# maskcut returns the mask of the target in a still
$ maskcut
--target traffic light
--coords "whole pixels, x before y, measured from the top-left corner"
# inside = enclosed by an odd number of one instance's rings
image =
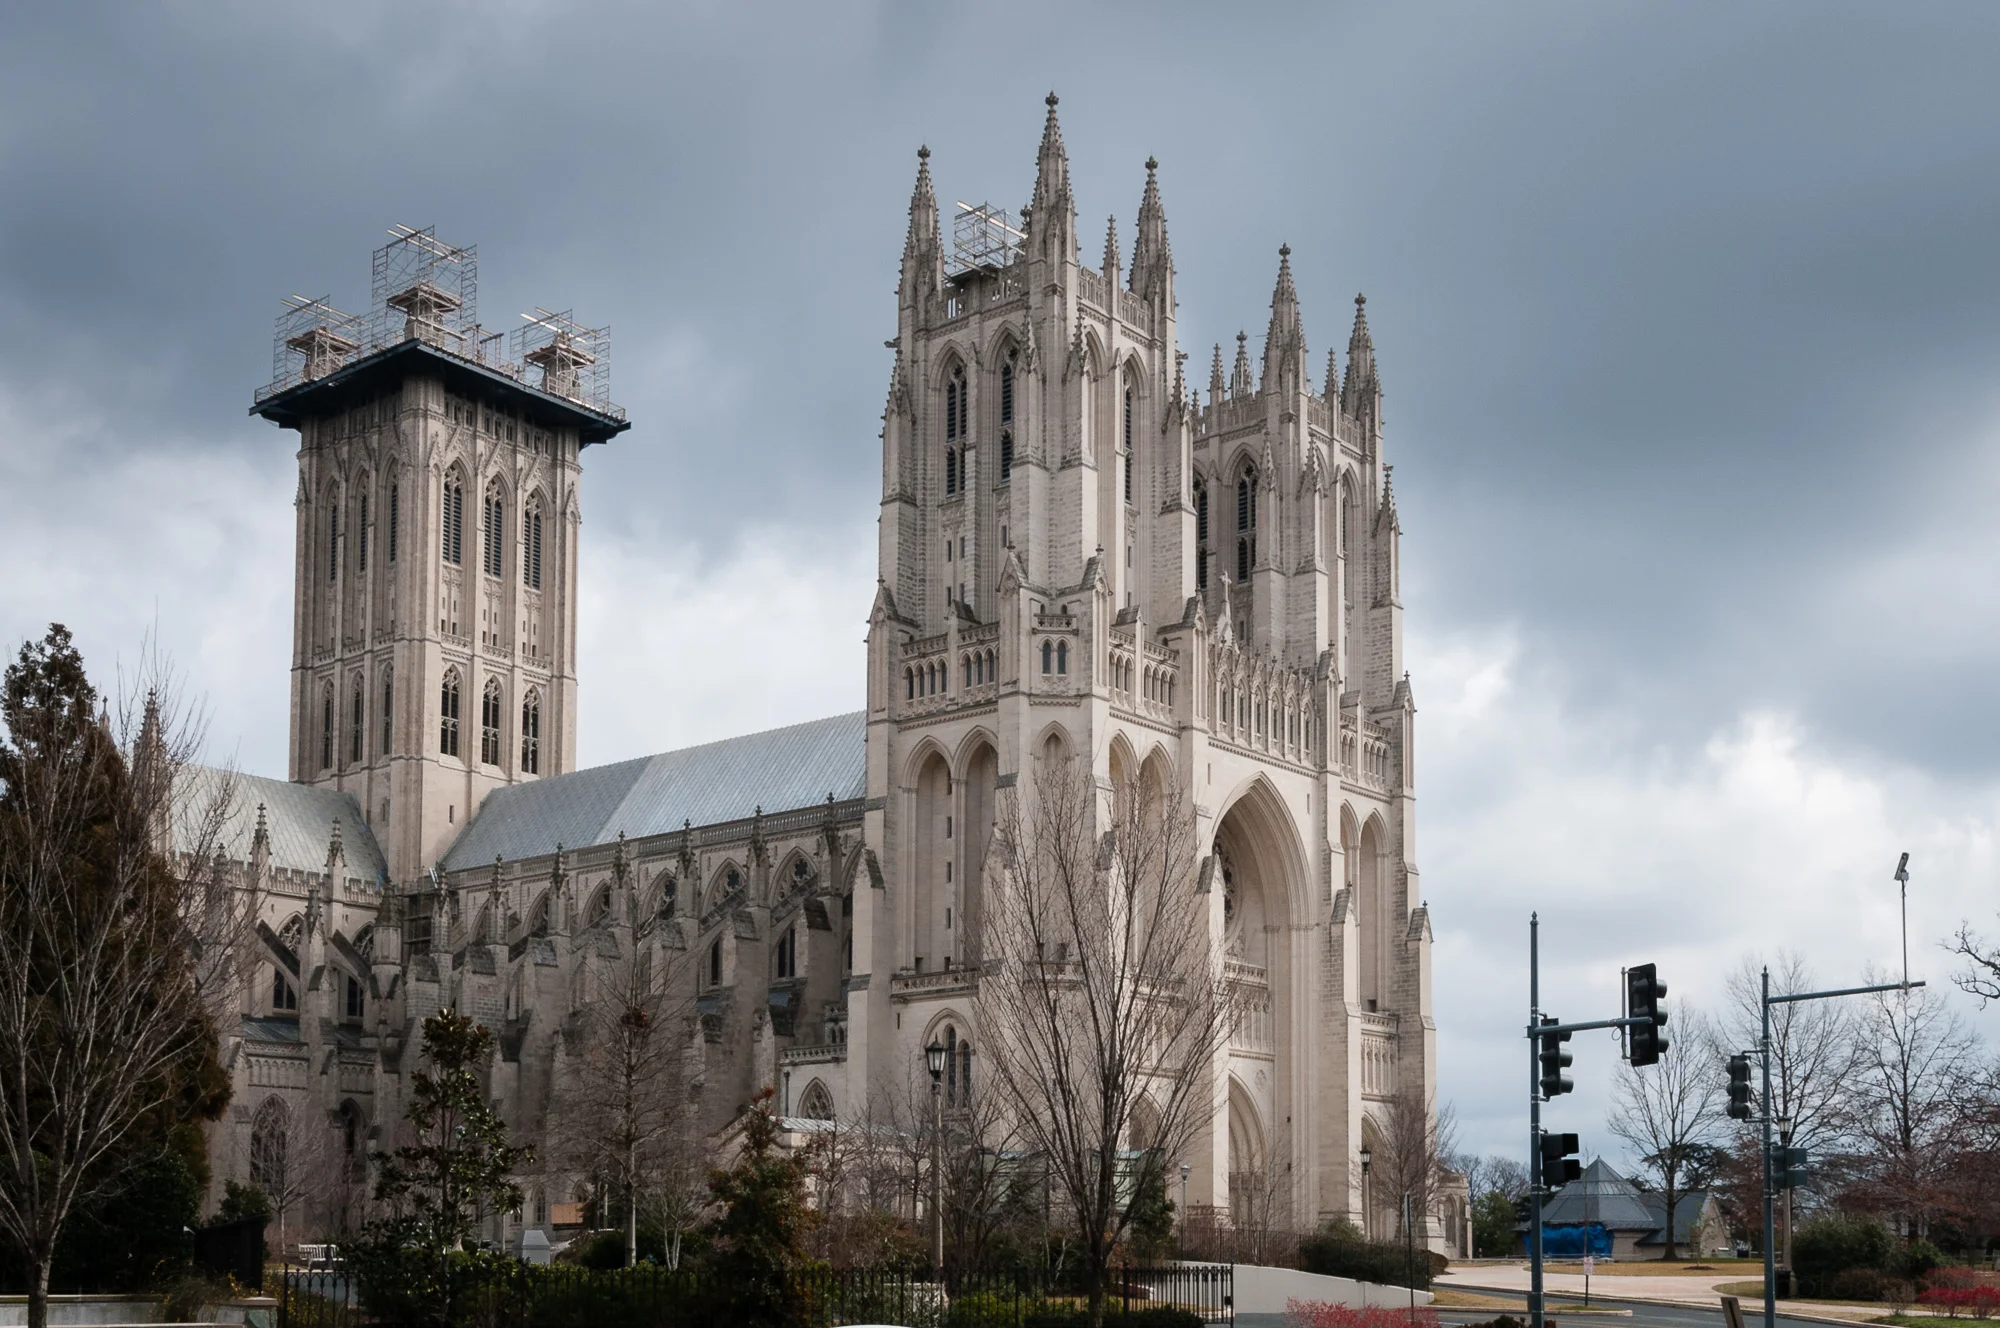
[[[1728,1098],[1727,1115],[1733,1119],[1748,1120],[1753,1117],[1750,1057],[1743,1052],[1730,1056],[1728,1063]]]
[[[1668,1047],[1668,1041],[1662,1030],[1667,1021],[1667,1013],[1659,1007],[1668,987],[1657,979],[1656,965],[1649,963],[1627,970],[1629,1018],[1647,1021],[1630,1026],[1630,1064],[1635,1067],[1655,1064]]]
[[[1545,1189],[1554,1190],[1569,1182],[1580,1178],[1581,1167],[1576,1155],[1580,1148],[1578,1136],[1574,1133],[1544,1133],[1540,1141],[1540,1180]]]
[[[1781,1190],[1802,1188],[1808,1184],[1808,1152],[1805,1148],[1784,1147],[1777,1150],[1776,1187]]]
[[[1562,1044],[1568,1042],[1572,1035],[1569,1031],[1557,1032],[1540,1033],[1538,1058],[1541,1069],[1539,1084],[1542,1097],[1546,1100],[1574,1090],[1573,1081],[1563,1075],[1562,1071],[1573,1063],[1573,1055],[1562,1049]],[[1551,1016],[1543,1016],[1543,1025],[1554,1025],[1560,1021]]]

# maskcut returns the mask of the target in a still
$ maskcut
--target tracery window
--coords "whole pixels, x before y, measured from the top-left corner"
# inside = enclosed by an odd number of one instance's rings
[[[1068,671],[1068,651],[1066,641],[1057,641],[1056,646],[1056,672],[1060,675],[1066,675]]]
[[[451,565],[462,565],[463,536],[464,494],[462,478],[454,471],[445,480],[442,498],[441,523],[442,557],[444,562]]]
[[[954,366],[947,382],[945,409],[945,491],[947,495],[955,494],[959,489],[961,474],[961,450],[967,433],[968,407],[968,391],[962,366]]]
[[[1045,675],[1052,674],[1053,653],[1053,641],[1043,640],[1041,652],[1041,672]]]
[[[1197,521],[1197,540],[1196,555],[1197,589],[1206,590],[1208,582],[1209,499],[1206,483],[1197,479],[1195,487],[1195,501]]]
[[[358,501],[357,562],[357,571],[366,573],[368,564],[369,518],[369,505],[368,494],[364,491],[360,496]]]
[[[1237,581],[1248,580],[1256,559],[1256,474],[1254,470],[1247,470],[1237,484]]]
[[[525,513],[522,533],[523,541],[523,584],[530,589],[538,590],[542,589],[542,550],[543,516],[540,503],[537,499],[530,502]]]
[[[339,541],[339,507],[337,499],[329,497],[326,508],[327,562],[327,578],[329,583],[337,581]]]
[[[385,756],[391,754],[393,747],[393,720],[394,692],[392,671],[385,670],[382,685],[381,710],[381,729],[379,753]]]
[[[460,700],[460,680],[456,669],[449,669],[441,682],[440,709],[440,753],[447,756],[457,756],[459,752]]]
[[[501,690],[498,678],[489,678],[483,690],[481,713],[481,759],[484,764],[499,765],[501,760]]]
[[[484,558],[483,569],[486,574],[497,578],[504,575],[504,504],[498,485],[488,489],[484,503],[483,520]]]
[[[399,499],[399,485],[393,481],[389,489],[388,535],[388,560],[392,565],[396,562],[398,549]]]
[[[520,767],[523,773],[539,774],[539,734],[540,700],[538,691],[530,690],[523,702],[521,720],[521,754]]]
[[[1129,385],[1124,389],[1122,434],[1123,440],[1123,497],[1127,503],[1133,502],[1134,401],[1135,391]]]

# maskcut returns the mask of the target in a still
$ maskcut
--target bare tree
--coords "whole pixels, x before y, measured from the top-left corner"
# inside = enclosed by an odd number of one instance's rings
[[[1869,1154],[1866,1176],[1859,1188],[1862,1198],[1896,1218],[1909,1237],[1926,1235],[1934,1218],[1954,1212],[1968,1122],[1966,1104],[1976,1098],[1977,1042],[1945,1004],[1942,994],[1922,989],[1874,993],[1869,999],[1861,1073],[1858,1077],[1859,1134]],[[1864,980],[1873,984],[1886,980],[1871,972]]]
[[[638,1217],[645,1208],[682,1223],[701,1211],[691,1203],[691,1176],[706,1171],[692,1100],[692,982],[676,980],[681,951],[660,949],[665,958],[655,963],[654,948],[641,939],[614,959],[584,958],[583,998],[563,1032],[570,1057],[555,1085],[548,1116],[547,1147],[551,1164],[604,1182],[625,1201],[627,1264],[636,1263]],[[668,1232],[676,1259],[681,1225]]]
[[[66,629],[55,625],[8,669],[0,705],[9,741],[0,744],[0,1228],[20,1247],[28,1266],[31,1328],[46,1325],[49,1265],[62,1228],[78,1201],[104,1180],[104,1165],[143,1120],[173,1104],[213,1046],[175,873],[160,849],[161,828],[170,818],[170,761],[185,759],[191,745],[184,734],[155,733],[129,763],[120,752]]]
[[[1978,998],[1982,1006],[1991,1001],[2000,1000],[2000,948],[1988,943],[1984,937],[1972,931],[1969,923],[1962,923],[1954,936],[1944,943],[1944,949],[1965,961],[1965,968],[1953,979],[1962,990]]]
[[[1678,1259],[1675,1224],[1678,1202],[1691,1169],[1708,1168],[1715,1130],[1724,1119],[1720,1087],[1714,1074],[1708,1047],[1713,1038],[1704,1036],[1699,1015],[1684,1014],[1689,1026],[1685,1035],[1672,1040],[1656,1064],[1639,1070],[1621,1061],[1614,1074],[1614,1105],[1607,1125],[1614,1135],[1632,1146],[1642,1163],[1658,1177],[1665,1202],[1665,1260]]]
[[[1792,1144],[1818,1152],[1836,1150],[1848,1137],[1855,1124],[1855,1083],[1863,1055],[1855,1005],[1839,1000],[1782,1003],[1771,1008],[1771,1081],[1773,1115],[1790,1122]],[[1746,958],[1726,979],[1728,1002],[1706,1039],[1712,1051],[1711,1073],[1720,1073],[1728,1055],[1758,1048],[1762,1026],[1762,992],[1759,960]],[[1803,955],[1795,951],[1780,951],[1770,962],[1773,995],[1814,991],[1817,978]]]
[[[1237,1019],[1218,947],[1211,943],[1210,899],[1196,890],[1197,838],[1193,814],[1181,796],[1143,781],[1102,798],[1089,769],[1062,756],[1037,758],[1028,787],[1007,792],[997,818],[982,952],[981,1019],[991,1083],[1039,1154],[1076,1230],[1089,1282],[1089,1322],[1103,1322],[1106,1269],[1141,1194],[1119,1156],[1130,1144],[1136,1112],[1145,1111],[1149,1146],[1163,1159],[1177,1159],[1212,1122],[1215,1064]]]
[[[1474,1201],[1488,1193],[1500,1193],[1510,1202],[1526,1193],[1528,1186],[1527,1172],[1518,1159],[1501,1154],[1478,1155],[1467,1153],[1452,1153],[1446,1160],[1450,1168],[1465,1177],[1469,1194]]]
[[[1410,1234],[1404,1223],[1429,1217],[1441,1193],[1456,1175],[1447,1160],[1455,1145],[1455,1113],[1449,1104],[1440,1106],[1424,1094],[1405,1088],[1391,1097],[1378,1120],[1381,1146],[1373,1151],[1370,1180],[1372,1192],[1396,1206],[1395,1233],[1398,1239]]]
[[[295,1228],[323,1228],[311,1234],[322,1234],[342,1217],[340,1201],[349,1187],[346,1173],[352,1170],[352,1161],[341,1143],[338,1127],[324,1111],[310,1108],[298,1113],[274,1098],[259,1108],[253,1120],[250,1163],[251,1179],[268,1200],[277,1226],[278,1250],[288,1251]]]

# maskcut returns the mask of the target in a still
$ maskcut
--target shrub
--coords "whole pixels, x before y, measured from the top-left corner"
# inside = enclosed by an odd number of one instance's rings
[[[1328,1301],[1301,1301],[1294,1299],[1287,1302],[1286,1319],[1292,1328],[1438,1328],[1437,1312],[1429,1307],[1418,1308],[1413,1316],[1408,1308],[1372,1307],[1354,1307]]]
[[[1830,1295],[1835,1299],[1870,1302],[1883,1300],[1889,1278],[1877,1268],[1846,1268],[1834,1275],[1829,1285]]]
[[[1021,1308],[1017,1297],[995,1291],[982,1291],[962,1295],[952,1301],[945,1317],[946,1328],[1011,1328],[1021,1322]]]
[[[1928,1240],[1918,1239],[1895,1251],[1885,1263],[1885,1267],[1899,1276],[1914,1282],[1921,1282],[1944,1261],[1942,1252]]]
[[[1408,1250],[1400,1243],[1364,1240],[1350,1222],[1335,1222],[1299,1242],[1299,1265],[1303,1271],[1372,1283],[1428,1289],[1440,1265],[1425,1252],[1420,1252],[1413,1269]]]
[[[1893,1250],[1890,1234],[1879,1221],[1863,1217],[1828,1215],[1803,1223],[1795,1236],[1793,1264],[1798,1277],[1800,1293],[1814,1298],[1830,1294],[1834,1278],[1843,1270],[1859,1268],[1886,1270]]]
[[[262,1190],[254,1184],[243,1185],[231,1178],[225,1181],[225,1192],[216,1214],[216,1221],[224,1223],[248,1219],[269,1219],[271,1215],[270,1202]]]

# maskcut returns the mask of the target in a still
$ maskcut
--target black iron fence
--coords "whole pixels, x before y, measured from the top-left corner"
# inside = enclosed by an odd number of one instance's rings
[[[614,1271],[507,1262],[457,1264],[445,1273],[428,1319],[454,1328],[689,1328],[712,1324],[782,1324],[789,1328],[832,1328],[846,1324],[906,1325],[910,1328],[1036,1328],[1063,1323],[1082,1300],[1072,1288],[1058,1288],[1035,1276],[948,1273],[943,1284],[910,1273],[823,1269],[798,1271],[778,1286],[748,1286],[687,1271],[673,1272],[651,1265]],[[1232,1324],[1233,1271],[1228,1265],[1115,1266],[1109,1290],[1109,1309],[1136,1322]],[[366,1293],[345,1270],[286,1269],[278,1284],[279,1328],[399,1328],[415,1316],[407,1301],[396,1307]]]

